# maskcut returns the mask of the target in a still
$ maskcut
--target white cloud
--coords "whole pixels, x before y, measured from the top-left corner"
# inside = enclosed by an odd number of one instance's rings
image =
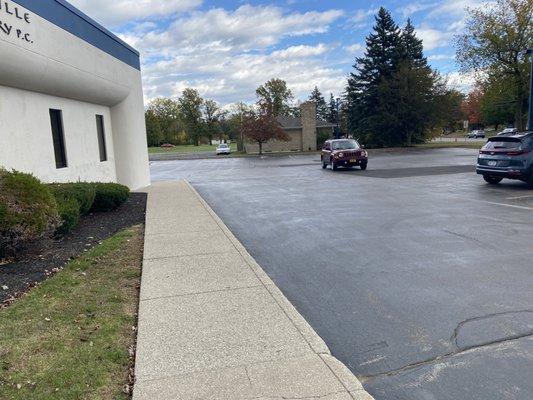
[[[413,2],[400,7],[397,11],[402,14],[404,18],[411,16],[416,13],[426,10],[430,8],[435,7],[436,4],[440,4],[433,2],[431,3]]]
[[[433,61],[452,60],[456,58],[455,57],[454,55],[446,54],[433,54],[435,55],[430,55],[428,58],[428,60]]]
[[[202,4],[202,0],[70,0],[70,3],[105,26],[116,26],[127,22],[145,20],[151,17],[168,17],[178,13],[193,10]]]
[[[214,46],[228,49],[233,51],[240,50],[257,50],[264,49],[277,43],[283,38],[300,36],[327,32],[330,24],[342,16],[343,12],[339,10],[331,10],[323,12],[313,12],[284,14],[281,8],[270,6],[258,6],[244,5],[233,11],[217,8],[202,12],[194,12],[188,17],[177,18],[165,31],[152,31],[144,35],[124,35],[125,39],[131,44],[148,54],[180,54],[189,49],[195,49],[199,46],[210,47]]]
[[[361,55],[363,54],[365,50],[365,46],[359,43],[356,43],[345,47],[346,51],[354,55]]]
[[[201,53],[177,56],[170,60],[161,61],[145,68],[144,86],[147,99],[162,95],[173,97],[179,96],[185,87],[195,87],[204,97],[210,97],[224,104],[240,101],[251,102],[255,101],[255,89],[267,80],[276,77],[285,79],[297,98],[306,99],[316,84],[326,93],[333,92],[338,95],[345,87],[344,73],[340,68],[328,67],[323,58],[331,48],[323,44],[315,46],[293,46],[266,54],[255,54],[243,53],[237,54],[218,52],[207,58]]]
[[[465,15],[465,10],[468,8],[475,8],[483,5],[485,6],[489,4],[489,2],[485,0],[444,0],[429,12],[428,17],[431,18],[441,18],[444,16],[460,17]]]
[[[360,9],[356,10],[349,20],[351,24],[354,28],[361,29],[366,27],[371,26],[374,19],[374,16],[378,13],[379,9],[377,8],[371,8],[367,9]]]
[[[417,33],[417,36],[423,40],[424,48],[426,50],[430,50],[443,47],[447,47],[452,44],[453,38],[455,33],[452,31],[442,30],[431,28],[427,25],[423,25],[422,27],[416,29]]]
[[[279,7],[243,5],[234,10],[218,8],[178,15],[163,29],[152,26],[144,22],[122,33],[120,37],[141,51],[143,58],[143,77],[146,100],[159,96],[178,97],[186,86],[196,88],[204,97],[213,98],[224,105],[238,101],[255,101],[255,89],[270,78],[284,78],[297,97],[305,99],[316,84],[326,92],[331,91],[338,95],[345,86],[345,73],[341,67],[331,66],[336,57],[327,57],[339,44],[318,43],[311,45],[295,44],[279,48],[282,39],[311,36],[327,32],[331,24],[343,16],[343,11],[337,10],[298,12],[288,12]]]
[[[321,55],[332,49],[324,44],[321,43],[315,46],[300,45],[296,46],[292,46],[282,50],[275,51],[271,53],[271,57],[282,59],[290,59],[308,57],[316,56]]]
[[[451,87],[466,93],[470,91],[474,85],[476,81],[476,75],[473,73],[467,73],[467,74],[459,72],[453,72],[444,76],[447,78],[448,84]]]

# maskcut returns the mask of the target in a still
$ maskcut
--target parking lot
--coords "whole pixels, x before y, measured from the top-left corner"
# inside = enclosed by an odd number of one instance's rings
[[[461,400],[531,399],[533,395],[533,220],[533,191],[521,182],[504,181],[499,186],[489,186],[474,171],[477,150],[468,149],[436,149],[378,153],[371,156],[368,170],[321,170],[318,155],[258,158],[238,158],[151,162],[152,180],[188,179],[329,346],[333,354],[347,365],[362,381],[368,391],[378,400]]]

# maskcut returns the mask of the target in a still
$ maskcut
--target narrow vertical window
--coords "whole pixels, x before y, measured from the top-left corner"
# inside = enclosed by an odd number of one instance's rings
[[[102,115],[96,115],[97,130],[98,138],[99,149],[100,159],[101,162],[107,161],[107,154],[105,137],[104,118]]]
[[[50,114],[52,134],[55,157],[56,165],[58,169],[67,167],[67,159],[65,145],[63,123],[62,114],[61,110],[50,109]]]

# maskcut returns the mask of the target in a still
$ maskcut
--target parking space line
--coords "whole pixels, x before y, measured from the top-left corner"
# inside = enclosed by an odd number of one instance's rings
[[[524,199],[533,198],[533,194],[531,195],[527,195],[515,197],[509,197],[505,199],[507,200],[519,200]]]
[[[483,201],[486,203],[490,204],[503,206],[513,208],[528,210],[532,210],[533,212],[533,207],[529,207],[523,206],[514,205],[503,203],[499,203],[495,202]]]

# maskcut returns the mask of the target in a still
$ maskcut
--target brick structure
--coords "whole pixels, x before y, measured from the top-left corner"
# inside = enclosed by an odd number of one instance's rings
[[[279,116],[277,119],[281,126],[290,138],[289,142],[277,141],[269,141],[263,145],[263,152],[292,152],[317,151],[317,130],[325,130],[332,133],[335,125],[322,121],[316,120],[316,103],[308,101],[301,104],[300,108],[301,114],[301,118],[283,116]],[[259,147],[257,143],[249,142],[245,142],[245,151],[250,154],[255,154],[259,152]]]
[[[317,151],[317,130],[316,107],[316,103],[309,101],[308,102],[302,103],[300,107],[301,113],[302,137],[302,142],[301,151]]]

